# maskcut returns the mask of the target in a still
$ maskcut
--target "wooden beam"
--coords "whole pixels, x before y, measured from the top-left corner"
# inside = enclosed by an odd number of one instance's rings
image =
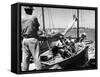
[[[77,36],[79,42],[79,9],[77,9],[77,19],[78,17],[77,24]]]
[[[45,19],[44,14],[44,7],[42,7],[42,13],[43,25],[43,31],[47,31],[45,29],[45,22],[44,17]]]

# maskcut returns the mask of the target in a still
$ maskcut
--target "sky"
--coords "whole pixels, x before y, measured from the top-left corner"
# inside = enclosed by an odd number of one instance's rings
[[[77,17],[77,9],[69,9],[55,8],[49,8],[45,7],[44,9],[44,13],[45,25],[46,28],[65,28],[72,23],[73,17],[73,16],[75,13]],[[95,28],[95,11],[93,10],[79,10],[79,26],[82,27],[91,28]],[[36,16],[38,18],[40,25],[41,29],[43,27],[42,16],[42,11],[41,7],[34,7],[33,13],[32,16]],[[23,6],[22,5],[21,11],[21,15],[23,20],[26,16],[24,9],[25,8],[27,7]],[[77,25],[76,23],[74,27],[77,27]]]

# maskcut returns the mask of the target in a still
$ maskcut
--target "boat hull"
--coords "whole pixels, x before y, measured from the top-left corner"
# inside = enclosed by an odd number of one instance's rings
[[[67,68],[80,67],[84,65],[88,60],[88,47],[85,48],[85,49],[78,54],[71,58],[67,60],[63,61],[59,63],[58,64],[63,68]]]

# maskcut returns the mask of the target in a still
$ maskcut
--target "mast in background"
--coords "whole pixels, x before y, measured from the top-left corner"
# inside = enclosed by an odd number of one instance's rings
[[[79,42],[79,9],[77,9],[77,19],[78,17],[77,24],[77,38]]]
[[[45,29],[45,25],[44,14],[44,7],[42,7],[42,15],[43,25],[43,29],[44,33],[46,30]]]

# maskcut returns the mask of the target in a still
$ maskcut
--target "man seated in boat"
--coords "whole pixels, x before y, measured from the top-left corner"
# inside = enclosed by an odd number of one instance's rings
[[[83,42],[87,37],[85,32],[83,33],[82,33],[79,39],[79,42]]]
[[[83,44],[84,40],[88,37],[86,37],[86,33],[84,33],[86,32],[82,33],[78,39],[76,39],[76,40],[71,38],[71,36],[68,37],[68,40],[67,38],[65,42],[67,47],[67,48],[71,49],[70,48],[75,52],[74,48],[75,50],[75,43],[78,43],[80,46],[84,44],[84,42]]]
[[[77,39],[75,45],[76,51],[78,51],[84,49],[86,46],[84,41],[87,39],[86,33],[85,32],[81,34],[78,41]]]

